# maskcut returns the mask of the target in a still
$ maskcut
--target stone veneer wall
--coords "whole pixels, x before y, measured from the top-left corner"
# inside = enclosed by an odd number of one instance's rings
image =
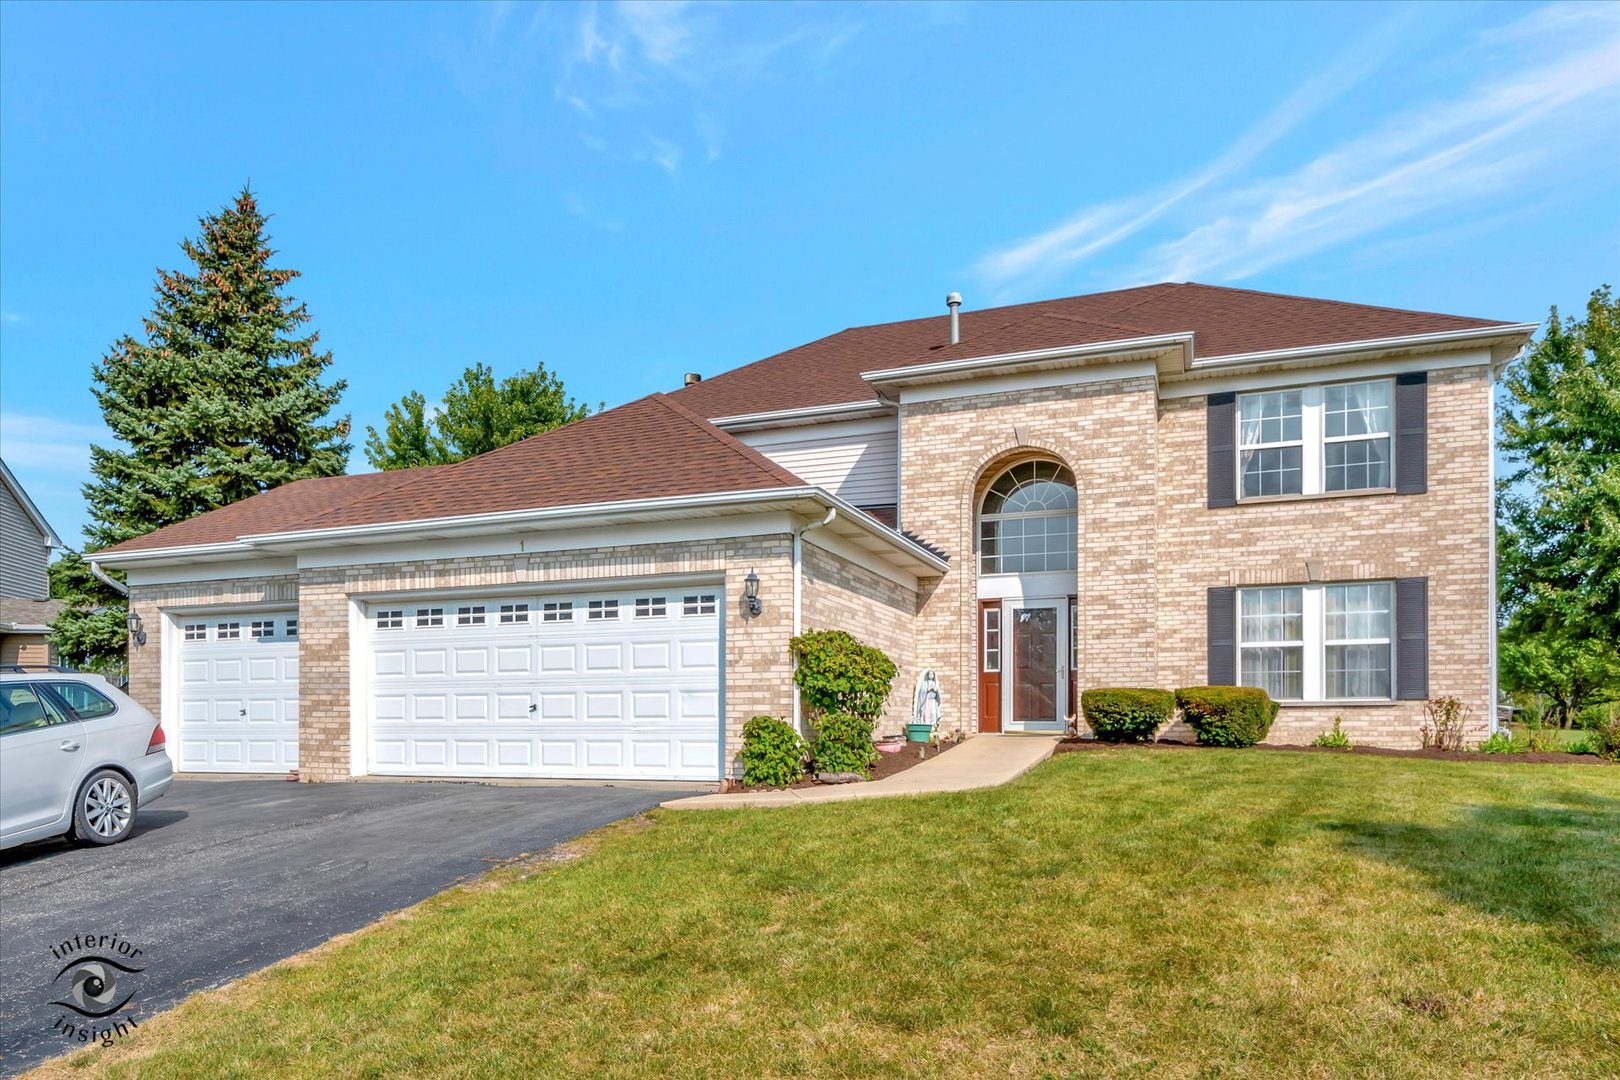
[[[1484,365],[1431,371],[1428,388],[1428,491],[1403,497],[1390,494],[1309,497],[1215,509],[1206,507],[1206,403],[1203,397],[1166,400],[1159,428],[1158,615],[1159,681],[1165,687],[1207,682],[1206,589],[1211,586],[1307,583],[1307,560],[1321,561],[1320,580],[1328,582],[1427,576],[1429,597],[1429,695],[1455,695],[1472,708],[1469,742],[1486,737],[1490,719],[1490,554],[1494,517],[1490,472],[1491,376]],[[1307,743],[1340,717],[1353,740],[1370,745],[1416,747],[1425,703],[1399,701],[1372,705],[1283,705],[1268,742]],[[1171,737],[1192,737],[1172,730]]]
[[[915,634],[918,593],[815,545],[807,536],[803,545],[801,620],[804,630],[843,629],[887,654],[899,670],[889,699],[877,728],[877,734],[901,733],[911,713],[912,698],[919,669],[916,661]]]

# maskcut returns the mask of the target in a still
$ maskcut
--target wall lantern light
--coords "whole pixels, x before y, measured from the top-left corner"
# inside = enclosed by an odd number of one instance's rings
[[[762,611],[762,605],[758,595],[759,589],[759,576],[751,569],[744,582],[744,594],[747,604],[747,609],[750,616],[759,616]]]
[[[129,610],[126,615],[126,624],[130,634],[137,646],[143,646],[146,642],[146,636],[140,615],[133,610]]]

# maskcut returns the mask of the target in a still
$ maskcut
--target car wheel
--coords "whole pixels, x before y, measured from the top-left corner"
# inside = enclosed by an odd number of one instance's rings
[[[82,841],[97,845],[113,844],[125,839],[132,830],[135,816],[135,800],[132,784],[121,774],[108,768],[93,773],[81,789],[75,804],[74,819],[76,836]]]

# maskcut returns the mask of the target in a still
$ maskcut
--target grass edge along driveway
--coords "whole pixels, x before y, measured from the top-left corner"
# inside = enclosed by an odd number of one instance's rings
[[[219,990],[198,995],[110,1050],[90,1049],[37,1070],[40,1076],[242,1077],[599,1075],[892,1076],[1601,1076],[1620,1069],[1620,770],[1209,750],[1177,754],[1122,750],[1060,756],[999,790],[775,810],[651,815],[602,831],[571,850],[580,857],[501,870],[364,931]]]

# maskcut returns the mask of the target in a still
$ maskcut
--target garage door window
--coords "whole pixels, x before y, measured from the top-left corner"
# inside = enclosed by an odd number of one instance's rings
[[[637,619],[652,618],[664,618],[667,614],[666,597],[645,597],[636,599],[635,615]]]
[[[216,640],[239,640],[241,636],[240,631],[240,623],[233,622],[217,624]]]
[[[683,602],[683,615],[687,616],[708,615],[714,614],[716,610],[716,596],[712,594],[703,594],[692,596],[685,596]]]
[[[529,620],[529,604],[505,604],[500,606],[499,620],[502,625],[510,625],[527,624]]]
[[[443,608],[424,609],[417,609],[415,616],[415,627],[419,629],[444,627]]]
[[[619,616],[619,602],[615,599],[608,600],[592,600],[588,602],[588,620],[595,621],[617,620]]]
[[[378,630],[398,630],[403,628],[403,610],[381,610],[376,613],[376,625]]]
[[[275,622],[271,620],[260,621],[256,620],[250,623],[250,637],[255,640],[275,637]]]
[[[543,605],[543,621],[547,623],[564,622],[571,622],[573,618],[573,602],[548,602]]]
[[[207,639],[207,629],[206,624],[185,624],[183,627],[183,640],[188,641],[203,641]]]
[[[299,621],[296,619],[288,619],[286,623],[286,637],[289,639],[297,639],[299,630]]]
[[[486,625],[486,608],[482,606],[466,606],[458,608],[457,619],[457,625],[462,627],[481,626]]]

